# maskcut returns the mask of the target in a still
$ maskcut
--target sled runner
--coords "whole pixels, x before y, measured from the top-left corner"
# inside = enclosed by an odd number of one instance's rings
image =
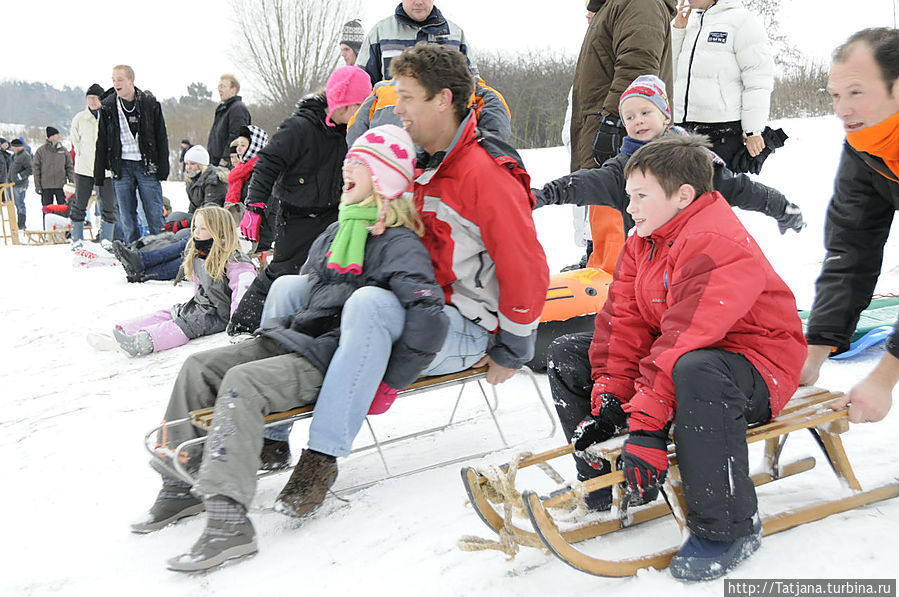
[[[355,448],[352,453],[376,450],[384,470],[384,476],[375,481],[353,486],[341,491],[347,491],[361,489],[383,480],[414,474],[442,466],[484,456],[498,449],[507,449],[511,446],[499,422],[499,399],[497,388],[491,385],[492,402],[485,390],[486,366],[445,375],[420,378],[408,388],[399,392],[397,397],[407,397],[437,389],[458,386],[459,390],[449,419],[445,424],[387,439],[380,439],[366,416],[366,426],[372,438],[372,443]],[[455,456],[447,460],[409,471],[394,473],[383,450],[388,445],[441,432],[470,419],[457,419],[457,412],[467,384],[474,384],[485,404],[502,447],[478,453]],[[199,462],[190,463],[190,456],[200,453],[198,449],[206,442],[206,435],[185,441],[173,448],[166,446],[165,433],[175,425],[192,425],[203,430],[208,430],[213,418],[214,408],[191,411],[189,418],[166,422],[150,430],[145,437],[145,446],[153,457],[154,461],[191,485],[195,482],[194,473],[199,468]],[[528,377],[534,388],[542,409],[546,415],[549,429],[545,437],[550,438],[556,433],[557,423],[553,408],[541,390],[536,376],[524,366],[519,372]],[[264,418],[266,427],[312,418],[314,408],[313,404],[280,413],[272,413]],[[276,471],[260,471],[260,476],[291,469]]]
[[[516,552],[518,544],[546,548],[566,563],[581,571],[596,575],[618,577],[635,575],[641,568],[666,568],[680,546],[643,556],[618,560],[593,557],[576,548],[573,544],[672,514],[683,532],[686,516],[676,453],[672,444],[669,448],[669,471],[663,486],[663,498],[639,508],[630,505],[623,488],[625,481],[622,471],[615,471],[573,486],[566,486],[547,497],[528,490],[519,494],[506,478],[501,489],[483,473],[467,467],[462,470],[463,482],[475,511],[488,526],[500,535],[501,543],[481,544],[463,539],[462,548],[471,550],[487,548],[502,549],[511,555]],[[848,430],[848,410],[833,411],[826,405],[842,395],[811,386],[799,389],[778,417],[768,423],[752,427],[747,432],[747,443],[765,442],[762,470],[751,475],[756,487],[812,469],[816,461],[811,456],[789,464],[780,464],[780,457],[786,438],[791,432],[807,429],[813,434],[837,478],[853,492],[842,498],[815,503],[763,518],[763,534],[768,535],[858,507],[899,496],[899,481],[863,492],[842,445],[840,435]],[[575,501],[584,494],[605,487],[613,487],[613,512],[602,518],[561,529],[549,510]],[[501,471],[513,474],[522,468],[541,464],[572,452],[572,446],[567,445],[522,459],[500,467]],[[621,435],[597,446],[596,453],[615,463],[627,435]],[[513,525],[510,509],[519,509],[525,511],[534,531]],[[503,515],[492,504],[502,500]]]

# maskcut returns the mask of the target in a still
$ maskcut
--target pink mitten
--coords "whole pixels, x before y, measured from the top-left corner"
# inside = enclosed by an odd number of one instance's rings
[[[245,238],[251,241],[258,241],[258,236],[261,223],[261,219],[262,215],[265,211],[266,205],[262,203],[252,203],[247,206],[247,210],[244,214],[240,224],[240,232]]]
[[[388,410],[396,398],[398,391],[382,381],[379,386],[376,392],[368,413],[372,415],[381,414]]]

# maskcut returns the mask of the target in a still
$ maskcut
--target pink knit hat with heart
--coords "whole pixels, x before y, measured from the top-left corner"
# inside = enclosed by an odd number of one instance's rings
[[[372,178],[373,184],[378,194],[388,200],[400,195],[408,188],[414,174],[414,145],[409,135],[404,129],[392,124],[388,124],[373,128],[357,138],[347,153],[347,158],[355,157],[365,164]]]
[[[329,126],[335,126],[330,119],[333,112],[344,106],[363,103],[367,97],[371,94],[372,88],[371,80],[367,72],[355,65],[348,65],[337,68],[330,76],[326,85],[326,95],[328,106],[328,112],[325,123]]]

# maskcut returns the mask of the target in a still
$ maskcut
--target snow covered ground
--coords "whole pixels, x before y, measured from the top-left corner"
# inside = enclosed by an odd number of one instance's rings
[[[554,557],[526,547],[512,562],[499,552],[461,552],[455,544],[462,535],[491,535],[466,503],[457,465],[381,483],[347,496],[348,504],[331,499],[318,517],[300,524],[270,510],[286,475],[263,479],[251,514],[259,536],[260,553],[252,559],[205,575],[187,576],[165,570],[164,560],[187,549],[203,530],[201,516],[143,537],[129,533],[128,523],[151,504],[160,481],[147,465],[141,437],[160,420],[174,377],[188,354],[227,343],[222,334],[143,359],[92,351],[85,342],[87,332],[109,330],[117,321],[187,299],[191,289],[162,283],[127,284],[121,268],[73,269],[68,246],[4,247],[0,250],[0,291],[4,328],[0,341],[0,464],[2,525],[0,595],[268,595],[343,595],[537,596],[638,591],[642,594],[721,596],[722,581],[690,586],[672,580],[667,571],[645,571],[630,579],[595,578],[575,571]],[[796,295],[800,308],[809,308],[822,255],[823,220],[842,141],[840,125],[831,117],[780,122],[792,138],[766,164],[761,180],[779,188],[802,207],[809,225],[803,233],[780,236],[773,220],[754,214],[739,214]],[[899,499],[809,524],[765,539],[762,550],[732,574],[732,578],[894,578],[899,557]],[[538,451],[564,443],[560,432],[544,440],[548,425],[527,381],[518,376],[500,389],[500,417],[509,438],[520,445],[465,464],[501,463],[523,450]],[[844,440],[863,488],[895,480],[897,407],[883,423],[854,427]],[[397,445],[389,452],[401,469],[428,460],[493,449],[497,444],[483,418],[434,439]],[[844,491],[819,459],[818,469],[759,489],[763,514],[802,500],[831,497]],[[585,549],[610,558],[675,545],[679,538],[673,521],[664,519],[594,542]],[[452,391],[401,400],[386,416],[372,418],[379,434],[409,433],[451,409]],[[573,246],[569,207],[550,207],[534,214],[553,271],[578,259],[582,250]],[[827,363],[819,384],[844,391],[870,369],[881,354],[874,349],[853,360]],[[523,152],[535,185],[568,171],[565,150],[557,148]],[[889,245],[878,292],[899,291],[899,234]],[[378,461],[362,455],[341,463],[341,484],[348,485],[372,475]],[[810,438],[799,434],[787,443],[786,460],[818,454]],[[181,183],[167,183],[165,191],[177,208],[185,203]],[[477,413],[478,398],[471,390],[460,407],[463,416]],[[291,439],[296,456],[304,445],[305,424],[299,423]],[[29,193],[30,228],[39,224],[39,200]],[[566,458],[556,464],[566,478],[573,477],[573,467]],[[535,476],[526,481],[541,489]]]

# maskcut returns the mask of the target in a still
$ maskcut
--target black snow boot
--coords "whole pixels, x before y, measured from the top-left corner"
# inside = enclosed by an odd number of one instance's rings
[[[260,456],[262,463],[259,470],[271,471],[284,469],[290,467],[291,457],[289,442],[287,441],[274,440],[267,438],[263,438],[264,442]]]

